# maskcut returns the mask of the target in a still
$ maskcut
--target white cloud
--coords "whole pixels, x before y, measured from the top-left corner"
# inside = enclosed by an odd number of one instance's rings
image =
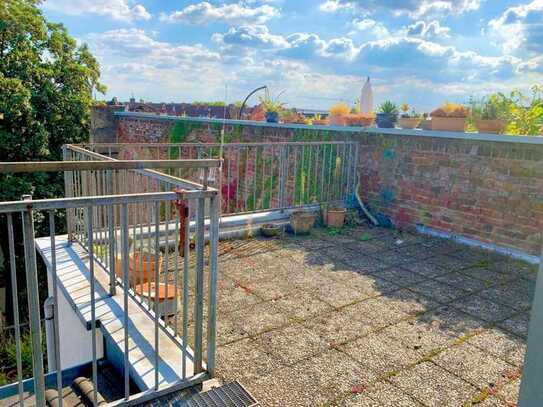
[[[412,18],[417,19],[426,16],[432,16],[436,17],[451,14],[458,15],[467,12],[477,10],[483,0],[327,0],[319,6],[320,10],[327,12],[335,12],[343,10],[350,10],[359,13],[363,15],[370,14],[378,10],[388,10],[396,15],[406,14]]]
[[[213,41],[219,44],[229,46],[253,47],[274,48],[285,48],[289,46],[288,41],[283,36],[271,34],[265,25],[246,25],[248,26],[232,27],[224,34],[215,33],[212,37]]]
[[[533,72],[543,74],[543,55],[532,58],[518,65],[518,71],[522,73],[531,72]]]
[[[526,51],[532,54],[539,54],[543,53],[543,0],[534,0],[530,3],[509,8],[504,11],[501,16],[489,22],[490,34],[503,43],[503,51],[506,53],[515,53],[521,51]]]
[[[221,22],[233,25],[244,24],[261,24],[271,19],[280,15],[280,11],[275,7],[266,4],[255,7],[248,6],[242,2],[216,6],[206,1],[190,5],[180,10],[167,15],[162,15],[161,20],[174,23],[176,22],[200,25],[205,25],[216,22]]]
[[[45,9],[69,15],[73,15],[77,16],[91,14],[108,17],[120,21],[149,20],[151,15],[142,4],[135,4],[130,0],[48,0],[41,6]]]
[[[390,34],[389,30],[381,23],[369,18],[362,19],[354,19],[351,25],[355,31],[364,32],[368,32],[375,36],[379,38],[388,37]],[[349,33],[354,35],[354,32]]]
[[[358,65],[369,67],[387,76],[396,75],[410,75],[422,79],[430,80],[435,83],[442,83],[464,81],[478,82],[485,81],[490,78],[503,79],[509,79],[514,76],[516,65],[521,61],[516,58],[510,57],[491,57],[483,56],[471,51],[462,52],[450,46],[445,46],[432,42],[410,37],[404,38],[398,37],[379,41],[370,42],[362,45],[356,61]]]
[[[84,38],[89,44],[92,50],[100,57],[101,61],[108,63],[119,60],[136,62],[140,63],[143,59],[147,65],[151,65],[157,68],[164,67],[173,67],[180,66],[189,62],[199,63],[216,62],[221,60],[220,54],[205,47],[199,44],[191,45],[179,45],[166,42],[157,41],[141,29],[132,28],[130,29],[122,29],[112,30],[101,33],[89,34]]]
[[[326,0],[325,2],[320,4],[319,9],[324,12],[334,13],[343,10],[350,10],[354,9],[354,5],[353,3],[349,1],[337,0]]]
[[[443,26],[436,20],[427,23],[424,21],[418,21],[413,24],[408,26],[406,31],[407,35],[419,37],[424,38],[446,38],[450,37],[450,28]]]

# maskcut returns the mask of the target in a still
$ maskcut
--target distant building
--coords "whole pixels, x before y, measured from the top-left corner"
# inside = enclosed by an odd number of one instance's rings
[[[127,111],[153,113],[161,115],[198,117],[238,119],[239,108],[232,104],[226,106],[188,103],[168,103],[136,102],[135,98],[131,98],[127,104]],[[244,117],[250,115],[253,107],[246,107],[244,110]]]

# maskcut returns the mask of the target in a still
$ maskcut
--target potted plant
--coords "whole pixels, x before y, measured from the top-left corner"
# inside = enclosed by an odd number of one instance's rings
[[[294,110],[288,110],[283,112],[283,114],[280,114],[282,122],[284,123],[301,124],[306,124],[306,118],[302,115]]]
[[[262,225],[261,230],[261,234],[266,237],[273,237],[278,236],[281,234],[282,228],[281,226],[276,224],[269,223],[267,224]]]
[[[292,230],[295,235],[304,235],[309,233],[315,223],[316,217],[315,213],[306,211],[300,211],[296,211],[291,214],[290,221],[290,225]]]
[[[367,127],[371,126],[374,122],[375,118],[373,115],[369,115],[361,113],[352,113],[347,116],[346,117],[346,124],[349,126],[356,126]]]
[[[328,209],[326,213],[326,223],[328,227],[340,228],[344,226],[347,209],[343,208],[337,207],[333,207]]]
[[[330,125],[342,126],[346,126],[346,117],[350,114],[350,110],[349,106],[345,103],[337,103],[330,108],[330,118],[329,116]]]
[[[329,121],[321,116],[321,114],[316,114],[312,122],[313,125],[328,125],[329,123]]]
[[[469,108],[463,105],[454,103],[445,103],[440,107],[431,112],[431,130],[446,131],[453,131],[464,132],[466,124],[466,120],[469,114]]]
[[[377,126],[381,128],[394,128],[398,115],[398,109],[397,105],[390,101],[386,101],[379,106],[377,116]]]
[[[401,105],[402,115],[401,113],[399,120],[399,127],[406,129],[413,129],[417,127],[421,122],[422,118],[420,114],[416,113],[414,109],[411,110],[411,113],[409,113],[410,106],[406,103]]]
[[[502,119],[506,114],[507,108],[497,95],[491,95],[491,96],[484,98],[480,101],[472,101],[471,106],[471,113],[475,126],[480,133],[490,133],[497,134],[502,133],[506,125],[506,121]]]
[[[266,121],[269,123],[279,123],[279,117],[280,113],[284,110],[285,103],[279,102],[279,96],[274,99],[267,93],[265,97],[260,99],[263,108],[265,112]]]
[[[160,251],[156,252],[153,247],[142,247],[135,249],[131,248],[128,261],[129,271],[129,284],[133,287],[138,284],[141,284],[153,280],[155,276],[156,265],[158,259],[158,272],[161,273],[162,263],[162,257]],[[116,262],[116,276],[121,279],[123,279],[123,270],[122,259],[119,257]]]

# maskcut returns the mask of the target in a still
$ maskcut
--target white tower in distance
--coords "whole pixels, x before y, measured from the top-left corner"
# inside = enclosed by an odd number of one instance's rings
[[[363,87],[361,92],[360,103],[360,109],[361,113],[366,114],[372,114],[374,109],[373,108],[373,93],[371,85],[369,75]]]

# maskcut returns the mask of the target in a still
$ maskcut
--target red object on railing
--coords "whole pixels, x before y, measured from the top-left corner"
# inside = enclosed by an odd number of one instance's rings
[[[186,200],[178,200],[174,202],[177,209],[180,223],[179,230],[179,244],[178,249],[180,254],[184,257],[185,255],[184,251],[185,247],[186,229],[188,225],[187,224],[188,220],[189,210]],[[177,190],[174,192],[183,192],[183,190]]]

